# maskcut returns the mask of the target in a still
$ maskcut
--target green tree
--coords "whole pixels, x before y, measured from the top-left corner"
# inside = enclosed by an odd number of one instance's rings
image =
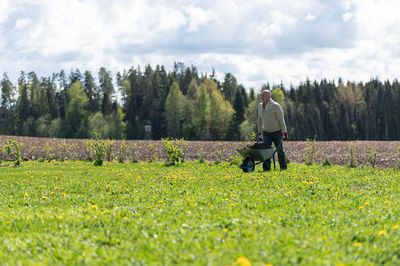
[[[110,115],[112,111],[112,98],[114,93],[114,89],[112,81],[112,77],[111,73],[107,71],[104,67],[101,67],[98,74],[99,78],[100,90],[102,95],[101,96],[101,110],[104,116],[105,115]]]
[[[210,117],[210,112],[211,102],[209,94],[208,94],[206,86],[202,83],[199,88],[199,91],[196,99],[195,106],[195,116],[194,120],[196,125],[196,129],[198,133],[198,138],[201,140],[205,140],[209,139],[210,133],[209,123]]]
[[[172,85],[168,95],[166,99],[165,106],[165,116],[167,124],[167,133],[169,137],[180,138],[182,133],[182,124],[184,116],[183,111],[184,97],[181,91],[177,82],[174,82]]]
[[[87,110],[92,113],[96,112],[100,110],[100,97],[98,89],[96,86],[94,79],[91,72],[89,71],[85,71],[84,74],[84,82],[83,84],[84,90],[88,100],[86,110]]]
[[[29,135],[30,132],[34,132],[29,130],[29,128],[24,129],[24,125],[30,116],[31,112],[31,108],[30,103],[28,97],[28,91],[27,86],[28,88],[25,78],[25,73],[21,72],[18,82],[19,95],[18,100],[16,114],[17,112],[17,129],[16,133],[19,135]]]
[[[15,103],[14,98],[15,92],[15,88],[9,79],[5,72],[1,81],[1,89],[0,94],[1,98],[0,109],[0,134],[9,135],[14,135],[15,120],[14,115],[15,117]]]
[[[66,119],[67,125],[66,136],[75,138],[80,137],[85,137],[85,132],[84,121],[86,113],[85,108],[88,100],[80,82],[76,80],[76,82],[72,84],[68,92],[68,96],[70,101],[67,107],[66,114]]]
[[[233,104],[237,90],[238,90],[238,85],[235,77],[230,73],[226,73],[224,79],[224,81],[222,85],[222,91],[225,98],[226,99],[232,104]]]
[[[210,136],[212,140],[224,140],[228,130],[229,126],[230,125],[235,112],[232,106],[228,101],[224,99],[220,91],[214,89],[210,96],[210,107],[209,118]]]

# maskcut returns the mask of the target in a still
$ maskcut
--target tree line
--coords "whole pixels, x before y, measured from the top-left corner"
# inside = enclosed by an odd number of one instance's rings
[[[340,79],[336,82],[324,79],[320,81],[306,81],[287,89],[281,84],[272,86],[268,83],[257,89],[252,88],[248,89],[241,85],[231,73],[226,73],[222,81],[218,81],[213,70],[210,74],[199,73],[194,66],[187,67],[182,63],[175,63],[172,71],[167,71],[164,66],[146,66],[143,70],[139,67],[116,73],[115,77],[103,67],[99,69],[96,80],[90,71],[81,72],[78,68],[67,74],[63,70],[48,77],[39,77],[33,72],[21,72],[18,79],[18,84],[13,84],[5,72],[1,80],[0,125],[0,134],[45,137],[76,138],[93,138],[97,137],[117,139],[146,139],[145,126],[152,125],[151,139],[159,139],[168,137],[192,140],[248,140],[251,133],[256,131],[257,106],[260,101],[260,92],[265,89],[271,89],[273,98],[283,106],[290,139],[295,140],[303,140],[314,137],[319,140],[345,140],[354,139],[377,140],[391,140],[400,135],[400,87],[397,80],[382,82],[375,78],[366,83],[344,82]]]

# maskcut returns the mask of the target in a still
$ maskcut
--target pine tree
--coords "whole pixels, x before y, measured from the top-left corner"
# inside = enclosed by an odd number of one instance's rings
[[[104,67],[101,67],[98,74],[101,94],[101,110],[104,116],[109,115],[111,114],[112,110],[112,99],[114,92],[114,88],[112,82],[112,77],[111,73],[107,71]]]

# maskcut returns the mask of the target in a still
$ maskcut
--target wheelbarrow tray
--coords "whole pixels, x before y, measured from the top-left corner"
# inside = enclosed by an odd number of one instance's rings
[[[273,156],[275,149],[271,147],[272,148],[264,149],[239,149],[237,150],[239,154],[243,156],[243,158],[250,158],[254,161],[264,161],[273,157]]]

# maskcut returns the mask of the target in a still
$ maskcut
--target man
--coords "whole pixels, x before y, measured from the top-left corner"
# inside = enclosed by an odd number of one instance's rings
[[[274,141],[274,146],[279,148],[277,150],[279,163],[281,170],[287,170],[287,165],[286,158],[282,143],[280,144],[283,135],[287,141],[288,139],[288,135],[283,113],[282,109],[279,103],[276,102],[271,99],[271,92],[268,90],[263,90],[261,96],[262,102],[258,106],[258,135],[259,137],[263,136],[263,143],[267,145],[269,149]],[[271,160],[269,159],[263,163],[263,170],[268,172],[271,168]]]

